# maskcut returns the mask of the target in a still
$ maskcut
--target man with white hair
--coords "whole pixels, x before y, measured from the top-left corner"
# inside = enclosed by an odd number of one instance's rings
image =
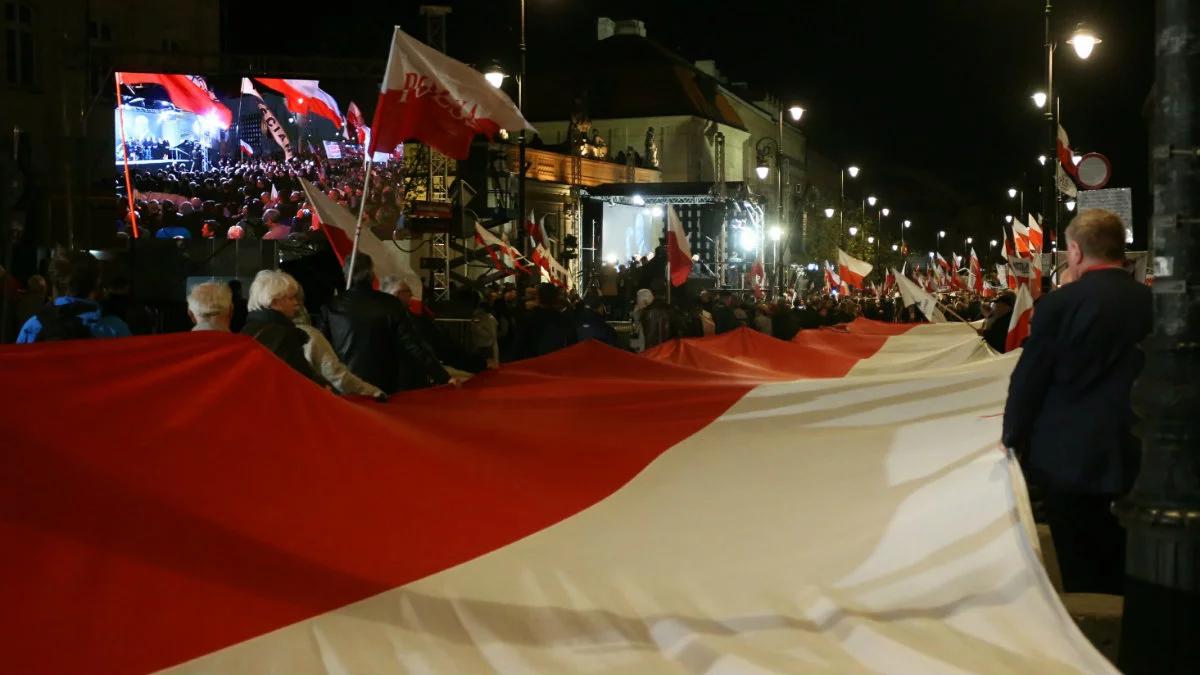
[[[216,282],[204,282],[194,286],[187,297],[188,315],[194,324],[193,331],[208,331],[229,332],[233,309],[231,290],[228,285]]]
[[[250,287],[246,322],[241,332],[252,337],[298,372],[323,387],[330,387],[329,383],[313,369],[304,352],[304,347],[308,340],[307,334],[292,322],[301,307],[299,299],[300,285],[290,274],[275,270],[261,270],[255,277]]]

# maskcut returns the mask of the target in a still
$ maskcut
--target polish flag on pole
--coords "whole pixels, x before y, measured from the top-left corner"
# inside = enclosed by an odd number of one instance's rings
[[[284,95],[287,108],[290,112],[297,114],[315,114],[328,120],[340,129],[344,126],[344,120],[337,103],[331,95],[320,89],[318,80],[254,78],[260,83]]]
[[[533,129],[507,95],[487,82],[480,72],[418,41],[395,27],[384,80],[373,120],[370,152],[380,149],[386,151],[408,140],[416,139],[455,159],[467,159],[471,141],[477,133],[492,139],[500,129],[512,130]]]
[[[943,323],[947,321],[939,308],[935,299],[928,293],[923,290],[915,283],[897,274],[896,279],[901,295],[904,308],[915,304],[923,315],[932,323]]]
[[[1031,247],[1035,253],[1039,253],[1044,250],[1043,246],[1044,242],[1044,234],[1042,229],[1032,214],[1028,214],[1028,220],[1029,224],[1027,230]]]
[[[936,254],[936,262],[938,266],[941,270],[947,274],[952,273],[952,269],[950,263],[939,253]]]
[[[1060,123],[1057,127],[1057,134],[1056,147],[1059,163],[1067,173],[1073,177],[1077,176],[1077,168],[1073,160],[1073,153],[1067,133]]]
[[[1033,297],[1027,285],[1022,285],[1017,291],[1006,341],[1006,351],[1011,351],[1020,347],[1028,336],[1030,332],[1030,326],[1033,309]]]
[[[1029,229],[1015,220],[1012,224],[1015,245],[1017,252],[1020,257],[1028,257],[1032,256]]]
[[[853,257],[838,247],[838,272],[843,281],[849,285],[858,288],[862,288],[864,278],[872,271],[873,267],[871,264]]]
[[[364,118],[359,108],[355,102],[351,101],[347,109],[346,118],[348,124],[354,130],[357,141],[360,145],[365,144],[366,138],[366,130]]]
[[[970,250],[969,261],[969,279],[971,289],[978,293],[982,294],[984,289],[984,283],[982,270],[980,261],[972,246]]]
[[[832,265],[827,261],[825,261],[825,277],[827,288],[827,292],[830,293],[840,290],[844,283],[840,276],[834,272]]]
[[[999,284],[1004,288],[1010,288],[1010,275],[1009,268],[1004,263],[996,263],[996,270]]]
[[[255,153],[249,143],[244,140],[240,140],[239,145],[241,152],[252,157]]]
[[[346,208],[336,203],[325,193],[305,179],[300,179],[307,200],[312,206],[314,229],[318,227],[324,232],[340,265],[344,265],[352,254],[356,229],[357,217]],[[413,270],[410,257],[391,242],[380,239],[371,228],[364,228],[358,243],[359,250],[371,256],[377,280],[387,276],[397,276],[405,280],[413,291],[415,298],[420,299],[422,285],[420,278]]]
[[[214,122],[223,129],[228,129],[232,122],[232,113],[227,107],[220,103],[208,88],[203,78],[191,75],[118,72],[116,78],[118,85],[156,84],[164,89],[172,103],[179,109],[191,112]]]
[[[670,279],[672,286],[680,286],[686,283],[693,265],[692,254],[689,239],[673,206],[669,206],[668,211],[668,229],[667,233],[668,243]]]

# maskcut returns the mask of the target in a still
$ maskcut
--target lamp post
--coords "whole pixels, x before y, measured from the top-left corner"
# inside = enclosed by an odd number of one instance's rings
[[[1045,0],[1044,11],[1044,35],[1046,55],[1046,82],[1043,117],[1046,123],[1048,160],[1044,165],[1042,189],[1042,215],[1047,225],[1054,233],[1056,241],[1061,240],[1057,203],[1056,171],[1058,114],[1051,103],[1056,101],[1054,90],[1054,56],[1057,45],[1052,32],[1052,0]],[[1086,60],[1091,54],[1095,45],[1102,41],[1082,24],[1078,24],[1073,36],[1067,41],[1074,49],[1078,58]]]
[[[842,169],[840,175],[840,195],[839,218],[839,226],[844,228],[845,194],[845,184],[846,174],[849,173],[852,180],[857,177],[860,170],[856,165],[851,165]]]
[[[1188,0],[1157,0],[1156,81],[1150,139],[1152,188],[1154,204],[1150,241],[1157,261],[1153,297],[1154,331],[1143,347],[1147,362],[1133,394],[1143,421],[1138,432],[1142,439],[1141,468],[1131,493],[1117,505],[1116,511],[1127,531],[1124,613],[1118,667],[1129,675],[1200,672],[1200,487],[1200,372],[1200,305],[1196,281],[1200,270],[1195,255],[1200,237],[1194,220],[1200,211],[1200,175],[1195,158],[1197,150],[1195,88],[1200,85],[1200,65],[1194,57],[1200,45],[1200,7]]]
[[[767,137],[760,139],[756,145],[757,162],[756,174],[760,180],[766,180],[770,171],[767,161],[770,145],[774,145],[774,154],[776,177],[776,197],[777,227],[783,228],[785,220],[784,179],[783,161],[784,157],[783,149],[784,137],[784,109],[781,105],[777,113],[777,138],[773,140]],[[799,122],[805,112],[804,108],[798,105],[791,105],[786,110],[794,122]],[[775,273],[777,289],[782,286],[782,277],[776,260],[776,267]]]

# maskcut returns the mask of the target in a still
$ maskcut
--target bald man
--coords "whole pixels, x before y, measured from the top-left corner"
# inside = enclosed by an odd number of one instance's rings
[[[1131,434],[1135,420],[1130,391],[1145,362],[1139,344],[1152,332],[1152,309],[1150,288],[1136,282],[1124,268],[1125,230],[1119,218],[1110,211],[1090,210],[1078,215],[1066,230],[1068,264],[1073,281],[1041,299],[1033,313],[1031,332],[1011,379],[1003,426],[1003,444],[1017,450],[1033,481],[1045,488],[1045,510],[1060,564],[1065,592],[1123,593],[1124,534],[1111,509],[1111,502],[1131,489],[1139,465],[1140,442]]]

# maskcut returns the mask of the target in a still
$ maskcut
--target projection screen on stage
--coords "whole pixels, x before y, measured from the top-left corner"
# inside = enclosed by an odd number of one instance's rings
[[[607,204],[603,205],[602,248],[604,260],[624,264],[631,258],[646,256],[653,252],[661,235],[662,217],[655,218],[648,207],[641,207],[619,204]]]

